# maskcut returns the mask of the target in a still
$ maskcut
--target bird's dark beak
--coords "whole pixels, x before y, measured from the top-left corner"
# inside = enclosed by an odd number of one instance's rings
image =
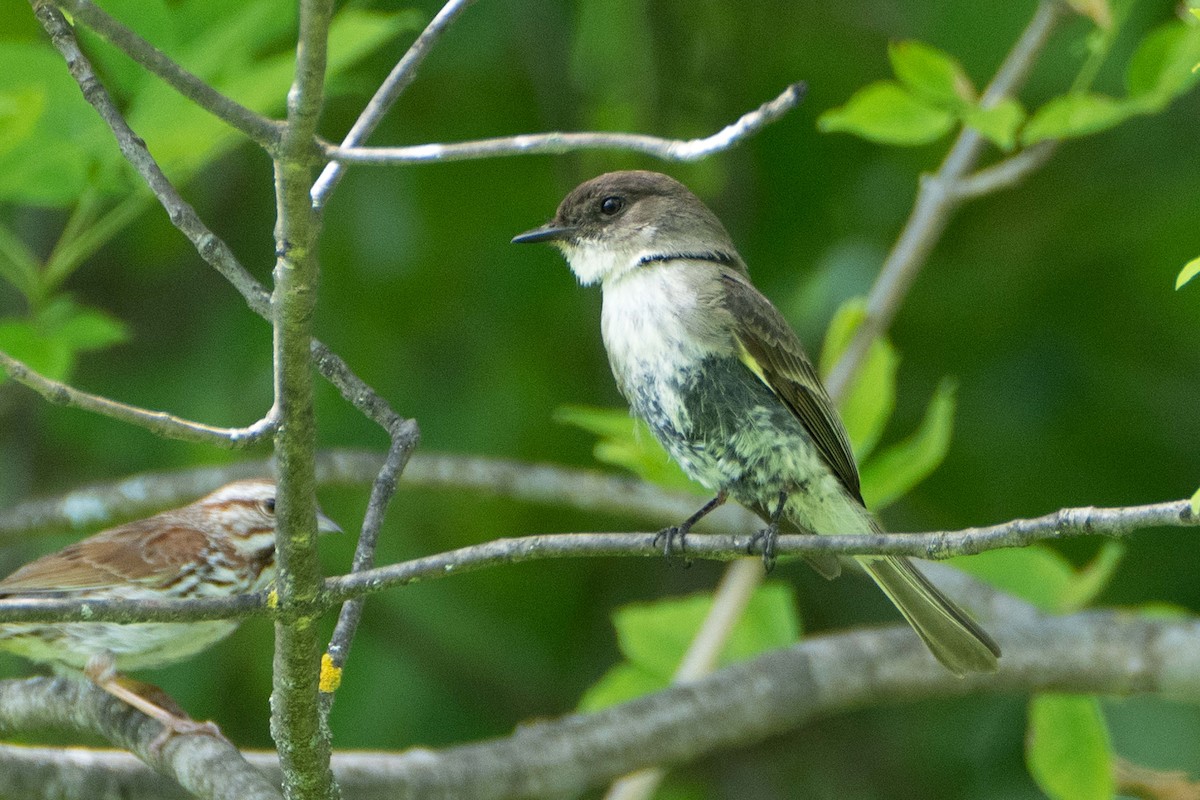
[[[547,224],[515,236],[510,242],[515,243],[528,243],[560,241],[568,238],[575,233],[576,228],[552,221]]]

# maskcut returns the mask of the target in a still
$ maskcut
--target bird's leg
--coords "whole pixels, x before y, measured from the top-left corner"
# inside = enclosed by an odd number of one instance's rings
[[[685,520],[680,525],[664,528],[655,535],[652,543],[656,546],[663,540],[663,553],[666,558],[672,554],[674,543],[678,541],[678,552],[682,554],[686,551],[686,536],[694,525],[725,502],[727,498],[727,491],[721,490],[717,495]]]
[[[187,717],[180,709],[170,710],[163,705],[175,703],[157,688],[122,676],[116,672],[114,659],[111,653],[105,652],[91,656],[84,669],[85,676],[104,691],[159,722],[164,726],[164,730],[150,742],[149,748],[152,753],[158,753],[172,735],[202,733],[222,738],[219,728],[212,721],[198,722]],[[146,697],[152,691],[166,698],[166,703],[152,701]]]
[[[786,506],[788,495],[787,491],[780,491],[776,508],[771,514],[767,527],[756,532],[751,538],[747,548],[747,553],[753,555],[756,545],[761,542],[761,551],[765,569],[769,572],[773,569],[776,560],[775,553],[775,547],[778,536],[779,523]]]

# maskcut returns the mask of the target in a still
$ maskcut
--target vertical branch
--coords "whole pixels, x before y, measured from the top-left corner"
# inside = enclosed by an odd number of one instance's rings
[[[318,668],[321,646],[314,625],[320,607],[316,602],[322,583],[316,548],[315,474],[315,424],[313,402],[312,324],[319,273],[316,249],[320,220],[308,202],[311,182],[310,147],[322,107],[328,31],[333,9],[333,0],[301,0],[295,77],[288,98],[287,124],[275,164],[277,206],[275,283],[271,304],[274,339],[275,392],[281,420],[275,446],[279,472],[277,508],[278,597],[271,728],[283,768],[285,796],[291,800],[333,800],[338,794],[329,769],[330,736],[318,710]]]

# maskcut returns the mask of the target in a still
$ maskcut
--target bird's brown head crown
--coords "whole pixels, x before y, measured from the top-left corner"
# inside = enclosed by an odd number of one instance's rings
[[[682,253],[714,251],[740,263],[726,230],[714,214],[683,184],[664,174],[647,171],[622,171],[603,174],[578,186],[561,202],[553,221],[513,238],[514,243],[549,242],[563,250],[581,282],[587,284],[605,280],[628,271],[642,260]]]

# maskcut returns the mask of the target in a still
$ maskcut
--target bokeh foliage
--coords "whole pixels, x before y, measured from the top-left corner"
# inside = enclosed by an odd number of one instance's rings
[[[661,168],[690,184],[724,219],[759,285],[784,310],[816,356],[836,343],[910,206],[919,172],[936,168],[955,125],[976,124],[997,143],[989,158],[1044,137],[1078,134],[1021,187],[964,206],[935,250],[873,368],[897,388],[882,410],[863,398],[856,445],[883,460],[949,402],[955,423],[938,470],[892,489],[883,519],[894,530],[956,528],[1086,504],[1119,505],[1190,496],[1199,481],[1196,338],[1200,309],[1195,282],[1172,291],[1181,266],[1197,253],[1198,101],[1175,66],[1194,56],[1170,2],[1113,2],[1108,27],[1075,15],[1062,24],[1016,106],[983,117],[973,101],[1031,14],[1033,2],[982,4],[680,0],[480,0],[449,33],[373,142],[417,144],[551,129],[620,128],[676,136],[705,135],[800,78],[810,83],[806,105],[735,151],[686,167],[612,153],[352,170],[327,210],[318,334],[401,411],[421,422],[424,448],[593,466],[593,435],[554,421],[568,405],[620,406],[599,342],[597,294],[578,290],[557,254],[508,247],[511,235],[546,220],[568,188],[604,169]],[[0,8],[0,338],[54,343],[40,365],[93,392],[221,425],[247,424],[270,404],[270,331],[202,262],[141,191],[22,3]],[[686,571],[639,559],[524,565],[391,591],[371,602],[334,711],[337,746],[396,748],[502,734],[524,718],[567,712],[622,659],[623,605],[711,588],[722,567],[700,563]],[[669,790],[679,797],[876,796],[1039,797],[1022,752],[1027,720],[1053,714],[1053,698],[1027,710],[1025,697],[883,707],[813,724],[775,741],[680,770]],[[268,160],[90,36],[85,42],[133,122],[202,215],[261,279],[270,275],[274,208]],[[97,479],[240,457],[154,437],[81,412],[50,407],[24,388],[0,384],[0,507]],[[293,13],[286,2],[141,1],[101,4],[190,68],[253,107],[276,112],[282,105]],[[1051,603],[1167,604],[1193,613],[1200,608],[1196,553],[1186,536],[1145,532],[1120,557],[1088,540],[1016,557]],[[379,556],[390,561],[520,532],[637,528],[640,523],[451,492],[400,491]],[[258,619],[209,654],[153,675],[197,717],[214,717],[239,744],[266,747],[271,627]],[[337,140],[434,4],[401,7],[380,1],[345,4],[325,135]],[[1103,702],[1113,750],[1149,766],[1199,771],[1199,714],[1191,707],[1135,699]],[[782,564],[774,577],[793,588],[805,632],[895,619],[885,600],[858,579],[824,583],[798,564]],[[886,87],[924,127],[898,148],[819,130],[871,85]],[[318,413],[323,445],[383,447],[382,435],[321,386]],[[349,529],[365,503],[366,487],[323,495],[324,509]],[[0,572],[62,542],[41,539],[0,554]],[[324,542],[329,571],[345,569],[352,541]],[[26,669],[5,657],[4,675]]]

